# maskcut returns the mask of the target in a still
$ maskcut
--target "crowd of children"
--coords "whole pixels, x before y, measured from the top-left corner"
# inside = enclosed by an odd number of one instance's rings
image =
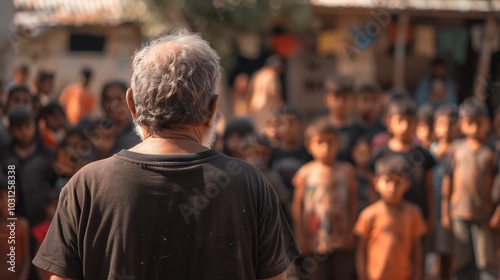
[[[298,109],[286,105],[274,109],[263,130],[256,131],[251,117],[229,119],[219,138],[215,148],[227,155],[245,160],[256,166],[268,179],[278,196],[283,210],[303,254],[289,270],[289,279],[499,279],[500,251],[500,144],[500,110],[489,113],[486,104],[472,97],[457,105],[455,99],[435,106],[416,103],[412,95],[402,90],[383,91],[376,85],[367,84],[355,89],[348,78],[326,79],[324,104],[330,113],[315,120],[305,120]],[[1,84],[0,95],[0,162],[1,168],[0,223],[7,222],[9,195],[9,166],[15,166],[15,213],[18,217],[17,279],[49,279],[49,275],[32,267],[29,261],[43,240],[57,205],[58,192],[79,169],[90,162],[104,158],[138,143],[125,100],[127,84],[116,80],[108,83],[101,89],[100,104],[105,116],[91,119],[88,114],[96,103],[88,87],[93,75],[89,69],[84,69],[78,83],[68,86],[58,100],[52,98],[53,73],[41,72],[33,88],[26,85],[29,69],[23,65],[17,69],[14,80],[5,87]],[[3,253],[0,257],[0,279],[12,279],[13,274],[3,275],[9,265]],[[6,226],[0,228],[0,252],[8,249]]]
[[[89,163],[109,156],[123,149],[127,149],[140,142],[140,138],[134,134],[132,120],[126,104],[125,97],[128,86],[125,82],[112,81],[104,85],[100,98],[104,117],[92,118],[88,115],[93,109],[95,96],[87,89],[92,77],[92,72],[88,69],[83,70],[78,82],[67,87],[57,100],[52,92],[54,74],[41,71],[33,88],[27,84],[29,69],[26,65],[17,68],[12,82],[0,89],[0,191],[0,252],[0,279],[32,279],[47,280],[51,278],[46,272],[35,269],[31,264],[31,260],[44,239],[57,206],[59,191],[80,168]],[[9,271],[9,256],[5,253],[14,244],[8,243],[9,229],[3,224],[8,222],[13,213],[16,217],[15,239],[16,263],[15,272]],[[75,106],[79,108],[78,112],[74,111]]]
[[[233,120],[224,134],[225,150],[229,154],[252,162],[257,157],[257,164],[270,180],[281,201],[303,255],[288,272],[290,279],[499,279],[500,255],[500,152],[499,137],[500,109],[490,114],[486,104],[473,96],[458,104],[447,102],[434,106],[424,103],[418,107],[413,96],[402,89],[384,92],[374,85],[363,85],[356,91],[348,79],[328,79],[325,83],[325,103],[329,114],[306,123],[297,109],[286,106],[276,109],[265,130],[258,132],[252,131],[251,120],[244,118]],[[247,127],[237,132],[233,127]],[[246,125],[233,125],[238,122]]]

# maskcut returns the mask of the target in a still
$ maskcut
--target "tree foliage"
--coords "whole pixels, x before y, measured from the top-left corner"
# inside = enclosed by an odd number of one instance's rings
[[[221,55],[226,68],[232,65],[233,50],[232,41],[237,34],[246,33],[255,33],[266,35],[278,24],[293,32],[298,32],[308,27],[311,15],[309,0],[145,0],[152,17],[148,18],[149,22],[166,26],[170,29],[181,26],[200,33],[208,40]]]

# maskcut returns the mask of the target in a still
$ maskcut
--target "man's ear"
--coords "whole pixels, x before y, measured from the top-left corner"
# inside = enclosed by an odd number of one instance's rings
[[[206,125],[211,128],[215,123],[214,120],[215,116],[216,117],[218,101],[220,97],[220,95],[215,95],[213,99],[210,104],[210,116],[208,120],[207,121]]]
[[[131,88],[128,88],[127,92],[126,93],[126,100],[127,106],[131,114],[133,119],[137,118],[136,117],[136,112],[135,103],[133,99],[133,93]]]

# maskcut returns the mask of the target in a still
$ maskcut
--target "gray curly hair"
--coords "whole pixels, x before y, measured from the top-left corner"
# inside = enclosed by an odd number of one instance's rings
[[[137,115],[135,121],[139,125],[147,127],[151,134],[180,125],[199,125],[207,122],[210,116],[212,103],[217,95],[215,91],[218,82],[221,76],[222,70],[219,63],[220,58],[216,52],[210,47],[209,43],[197,35],[182,29],[175,31],[171,34],[154,39],[137,51],[132,62],[133,73],[131,80],[131,86]]]

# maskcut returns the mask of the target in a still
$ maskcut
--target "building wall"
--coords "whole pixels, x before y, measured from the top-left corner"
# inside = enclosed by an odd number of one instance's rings
[[[117,27],[60,27],[47,29],[36,37],[32,38],[20,45],[19,50],[8,62],[7,70],[10,75],[16,66],[23,63],[29,64],[31,68],[30,83],[34,84],[38,71],[43,70],[53,71],[56,77],[52,97],[57,98],[65,86],[76,81],[78,75],[83,67],[90,67],[94,73],[94,77],[89,87],[96,95],[100,101],[100,91],[105,82],[112,80],[121,80],[130,83],[131,71],[130,59],[142,40],[139,30],[135,25],[125,25]],[[71,32],[86,33],[84,34],[104,36],[106,40],[103,52],[73,52],[69,50]],[[100,107],[93,113],[98,115]]]
[[[5,79],[6,73],[5,65],[6,63],[6,54],[12,50],[11,39],[12,41],[11,22],[13,17],[14,11],[13,1],[3,0],[0,3],[0,79]]]

